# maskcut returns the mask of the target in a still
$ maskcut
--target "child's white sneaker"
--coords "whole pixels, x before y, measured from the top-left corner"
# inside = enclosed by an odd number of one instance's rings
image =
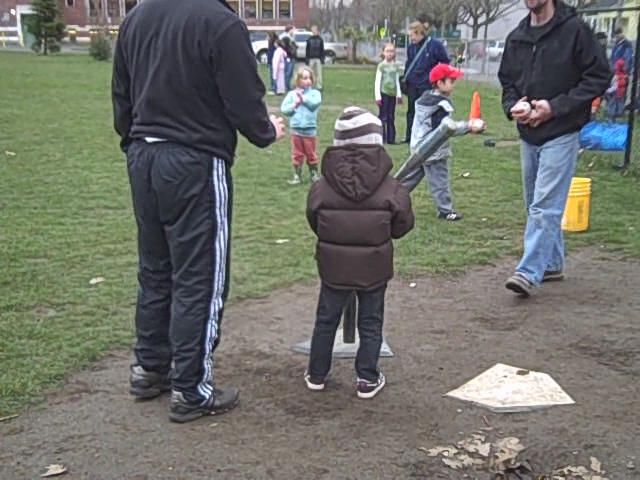
[[[378,380],[374,382],[370,382],[366,380],[362,379],[357,379],[357,394],[358,398],[365,399],[370,399],[376,396],[384,387],[386,383],[385,377],[381,372],[379,374]]]
[[[320,391],[324,390],[325,386],[325,379],[313,377],[305,371],[304,378],[306,384],[308,389],[314,391]]]

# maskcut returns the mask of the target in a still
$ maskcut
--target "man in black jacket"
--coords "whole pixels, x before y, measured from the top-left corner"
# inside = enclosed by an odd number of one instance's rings
[[[558,0],[524,0],[531,13],[508,35],[498,75],[503,88],[502,101],[505,113],[509,119],[515,120],[522,141],[521,148],[524,194],[528,216],[524,239],[524,254],[514,274],[506,283],[507,288],[525,297],[544,281],[563,279],[564,247],[561,223],[572,178],[575,172],[579,148],[579,131],[589,121],[592,101],[604,93],[611,80],[611,74],[606,57],[590,29],[577,15],[575,9]]]
[[[212,357],[220,338],[220,324],[229,286],[229,243],[232,196],[231,169],[234,159],[238,131],[257,147],[265,148],[284,135],[283,120],[269,116],[263,100],[265,88],[259,77],[246,26],[223,0],[155,0],[137,5],[122,23],[114,55],[112,94],[115,127],[126,155],[138,235],[138,275],[139,289],[135,319],[137,339],[135,350],[136,362],[131,368],[130,391],[135,398],[148,399],[172,389],[169,419],[178,422],[187,422],[207,414],[229,411],[239,402],[239,392],[236,388],[221,389],[214,386]]]
[[[319,33],[319,29],[316,25],[311,28],[312,36],[308,38],[306,45],[306,56],[305,63],[312,68],[316,82],[316,87],[321,91],[323,87],[322,74],[322,67],[324,63],[325,56],[324,51],[324,42]]]

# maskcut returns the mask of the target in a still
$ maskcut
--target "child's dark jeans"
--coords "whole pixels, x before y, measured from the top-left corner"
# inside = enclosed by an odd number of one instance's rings
[[[358,378],[372,382],[377,381],[379,376],[378,363],[383,337],[383,324],[385,295],[387,284],[372,291],[357,291],[358,305],[357,324],[360,343],[355,364]],[[323,283],[321,287],[318,304],[316,321],[311,342],[310,362],[308,372],[311,377],[321,379],[325,378],[331,368],[332,354],[336,333],[345,306],[352,292],[347,290],[336,290]]]
[[[385,144],[394,144],[396,140],[395,115],[397,98],[383,93],[381,95],[381,104],[379,108],[379,119],[381,120],[383,128],[383,140]]]

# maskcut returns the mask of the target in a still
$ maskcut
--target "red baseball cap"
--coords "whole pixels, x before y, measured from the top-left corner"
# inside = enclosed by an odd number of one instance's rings
[[[448,64],[440,63],[433,68],[430,73],[429,78],[430,83],[433,84],[448,78],[457,79],[463,76],[463,72],[460,70],[453,67]]]

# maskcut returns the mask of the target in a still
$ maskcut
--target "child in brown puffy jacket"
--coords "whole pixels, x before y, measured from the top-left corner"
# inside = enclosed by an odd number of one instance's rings
[[[316,320],[311,342],[310,363],[304,378],[308,388],[315,391],[323,390],[331,366],[333,345],[343,310],[352,292],[356,293],[359,303],[357,324],[360,342],[356,360],[357,394],[359,398],[373,398],[385,385],[385,377],[377,367],[382,340],[385,290],[394,273],[392,240],[405,236],[414,227],[414,217],[408,190],[389,175],[394,164],[383,146],[382,124],[375,115],[356,107],[351,107],[344,110],[335,125],[334,146],[327,149],[322,160],[322,178],[311,187],[308,198],[307,217],[310,225],[317,237],[316,255],[321,285]]]

